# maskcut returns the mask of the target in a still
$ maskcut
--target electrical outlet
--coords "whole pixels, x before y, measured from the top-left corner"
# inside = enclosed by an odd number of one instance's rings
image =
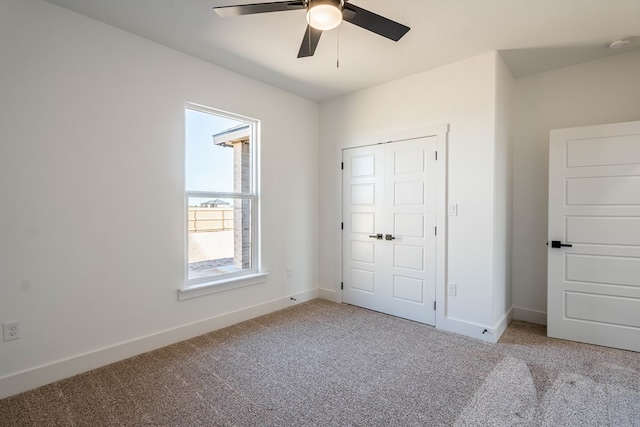
[[[12,322],[7,322],[3,323],[3,341],[7,341],[19,339],[20,337],[19,325],[19,321],[14,321]]]
[[[293,270],[291,267],[287,267],[286,272],[286,277],[288,278],[292,278]]]
[[[448,286],[448,295],[451,296],[456,296],[457,292],[457,285],[454,283],[449,283]]]

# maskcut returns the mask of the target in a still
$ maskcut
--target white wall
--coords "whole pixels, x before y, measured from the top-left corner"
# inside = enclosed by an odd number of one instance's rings
[[[448,319],[457,320],[471,327],[465,333],[482,338],[481,333],[484,327],[494,327],[494,222],[495,162],[496,80],[497,53],[493,52],[359,92],[321,104],[320,233],[322,239],[320,247],[320,280],[326,294],[338,292],[340,279],[339,259],[336,255],[336,243],[340,236],[336,230],[340,207],[336,190],[339,177],[338,164],[340,147],[365,139],[374,140],[378,136],[433,125],[450,124],[449,142],[448,187],[449,202],[458,204],[459,216],[449,218],[448,241],[448,280],[458,284],[458,295],[449,299],[446,310]]]
[[[20,320],[21,339],[0,344],[0,397],[56,378],[45,371],[29,376],[32,369],[142,339],[147,344],[131,346],[85,363],[68,364],[65,375],[179,339],[213,325],[209,320],[230,312],[235,320],[289,304],[289,295],[299,295],[298,301],[317,294],[318,155],[319,109],[317,104],[38,0],[2,1],[0,5],[0,285],[0,321]],[[184,178],[184,101],[193,102],[262,120],[262,191],[263,263],[270,276],[265,284],[178,302],[177,289],[183,284],[184,254],[183,192]],[[147,219],[148,205],[153,205],[158,215]],[[172,330],[165,340],[148,338]],[[293,278],[285,278],[286,266],[293,267]]]
[[[514,219],[513,252],[513,303],[515,310],[514,317],[539,323],[546,323],[547,240],[548,180],[548,142],[551,129],[640,120],[640,50],[595,61],[518,79],[515,86],[514,123],[514,187],[513,210]]]
[[[512,266],[512,192],[513,172],[512,168],[513,158],[513,140],[512,119],[514,78],[499,53],[496,57],[496,108],[495,123],[496,135],[495,139],[494,180],[495,191],[494,210],[494,281],[493,295],[494,299],[493,316],[493,324],[498,323],[505,316],[509,315],[512,305],[511,270]]]

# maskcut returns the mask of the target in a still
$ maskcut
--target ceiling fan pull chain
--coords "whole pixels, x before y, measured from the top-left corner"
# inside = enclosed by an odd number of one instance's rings
[[[339,44],[340,36],[339,38],[340,30],[338,26],[336,33],[337,37],[336,38],[337,42],[336,46],[337,50],[337,57],[336,64],[338,70],[340,66],[339,49]]]
[[[308,52],[311,53],[311,25],[307,25],[307,29],[308,35],[307,33],[308,43]],[[307,13],[310,14],[311,14],[310,3],[308,0],[306,3],[307,9]]]

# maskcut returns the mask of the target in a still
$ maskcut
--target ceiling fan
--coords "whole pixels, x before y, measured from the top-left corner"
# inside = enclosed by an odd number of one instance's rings
[[[307,28],[298,54],[298,58],[313,56],[323,31],[335,28],[344,20],[365,29],[394,41],[400,40],[411,28],[349,3],[348,0],[299,0],[297,1],[283,1],[215,7],[213,8],[219,16],[224,17],[304,9],[307,10]]]

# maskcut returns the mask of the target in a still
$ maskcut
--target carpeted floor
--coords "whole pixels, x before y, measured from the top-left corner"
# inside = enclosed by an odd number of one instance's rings
[[[0,401],[0,426],[344,426],[640,426],[640,354],[546,338],[544,327],[514,321],[497,344],[489,344],[397,318],[346,305],[315,300],[130,359]]]

